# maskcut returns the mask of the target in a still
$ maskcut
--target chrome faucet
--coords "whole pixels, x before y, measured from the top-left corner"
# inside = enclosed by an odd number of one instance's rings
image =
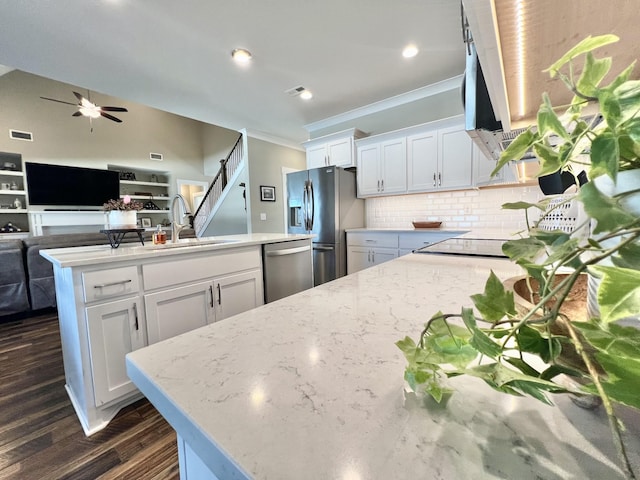
[[[172,228],[172,234],[170,242],[173,243],[177,243],[179,238],[179,233],[185,228],[190,226],[189,222],[185,224],[179,222],[176,214],[179,210],[178,202],[180,202],[182,210],[184,210],[184,214],[180,221],[184,221],[184,217],[188,217],[190,214],[190,210],[186,201],[184,197],[180,194],[176,194],[173,198],[171,204]]]

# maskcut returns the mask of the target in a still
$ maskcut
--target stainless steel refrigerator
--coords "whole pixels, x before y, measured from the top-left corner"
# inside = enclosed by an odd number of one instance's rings
[[[314,286],[333,280],[346,274],[346,238],[345,229],[364,227],[364,200],[356,198],[356,176],[354,171],[347,171],[338,167],[324,167],[287,174],[288,214],[288,233],[310,233],[316,235],[313,239],[313,256]]]

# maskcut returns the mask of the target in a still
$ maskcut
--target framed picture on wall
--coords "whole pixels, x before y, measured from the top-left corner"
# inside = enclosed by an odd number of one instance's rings
[[[149,228],[152,226],[150,217],[143,217],[139,220],[141,220],[141,224],[142,228]]]
[[[275,194],[275,187],[273,186],[265,186],[261,185],[260,188],[260,195],[261,201],[269,201],[274,202],[276,201]]]

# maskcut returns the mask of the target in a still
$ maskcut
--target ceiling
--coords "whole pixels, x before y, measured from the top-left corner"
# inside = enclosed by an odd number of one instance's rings
[[[61,0],[51,1],[25,0],[3,3],[0,21],[0,64],[212,124],[238,130],[243,128],[297,144],[309,138],[316,124],[340,123],[340,116],[371,105],[389,105],[429,94],[431,90],[422,88],[463,74],[465,54],[460,25],[460,3],[454,0],[327,0],[316,2],[305,0],[220,1],[188,0]],[[232,62],[230,52],[236,47],[248,48],[254,57],[244,69]],[[315,94],[310,102],[287,95],[284,91],[302,85]],[[402,58],[401,51],[409,42],[417,45],[421,52],[413,59]]]

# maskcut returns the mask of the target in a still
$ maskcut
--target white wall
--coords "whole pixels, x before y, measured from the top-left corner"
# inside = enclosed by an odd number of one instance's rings
[[[365,203],[366,215],[366,227],[371,228],[396,228],[409,229],[413,228],[411,221],[443,221],[442,228],[455,229],[498,229],[508,233],[514,233],[526,228],[524,213],[520,210],[501,210],[501,204],[509,202],[525,201],[534,203],[538,201],[544,196],[537,186],[517,186],[483,189],[384,197],[367,199]],[[537,218],[537,213],[530,211],[531,218]]]

